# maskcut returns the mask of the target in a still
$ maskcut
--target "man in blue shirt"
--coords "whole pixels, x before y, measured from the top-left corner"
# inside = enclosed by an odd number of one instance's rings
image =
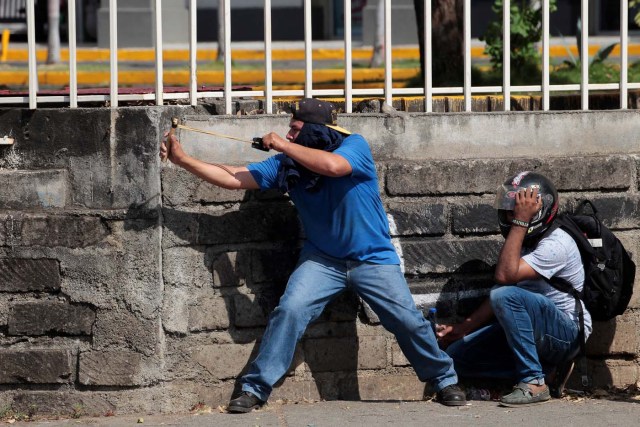
[[[285,292],[271,315],[257,356],[241,380],[242,394],[231,400],[227,410],[231,412],[248,412],[266,402],[274,385],[288,370],[292,362],[296,345],[308,325],[319,317],[327,303],[348,288],[354,290],[378,315],[383,326],[395,335],[400,347],[422,381],[429,382],[436,392],[438,401],[451,407],[466,404],[464,392],[457,386],[457,378],[452,361],[438,346],[431,325],[416,307],[399,265],[400,261],[390,239],[389,226],[381,200],[373,157],[365,139],[336,125],[336,109],[331,103],[306,97],[294,106],[286,139],[271,131],[262,138],[264,147],[280,153],[266,160],[243,167],[208,164],[187,155],[173,135],[162,147],[160,155],[209,182],[227,189],[277,189],[288,194],[296,207],[305,231],[306,239],[297,266],[289,279]]]

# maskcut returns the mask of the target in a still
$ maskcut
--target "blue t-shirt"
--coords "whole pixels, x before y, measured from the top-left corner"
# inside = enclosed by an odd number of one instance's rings
[[[305,190],[307,180],[303,179],[288,193],[298,211],[307,238],[305,250],[316,250],[332,257],[382,264],[399,264],[399,258],[391,242],[389,231],[389,224],[380,197],[374,161],[368,144],[362,136],[354,134],[344,139],[340,147],[332,152],[345,158],[352,167],[352,174],[336,178],[323,176],[319,190],[314,192]],[[277,173],[285,154],[278,154],[261,162],[247,165],[253,177],[263,190],[278,188]]]

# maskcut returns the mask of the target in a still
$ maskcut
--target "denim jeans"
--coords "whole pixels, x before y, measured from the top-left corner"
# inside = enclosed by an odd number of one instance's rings
[[[248,372],[241,378],[242,390],[247,391],[266,401],[272,390],[273,385],[286,373],[292,362],[296,345],[302,336],[308,324],[318,318],[327,304],[340,293],[349,288],[355,291],[377,314],[383,326],[395,335],[400,347],[421,380],[430,383],[436,392],[449,385],[458,383],[451,358],[439,348],[430,323],[416,307],[399,265],[383,265],[332,258],[322,254],[303,252],[299,262],[289,280],[285,292],[276,308],[271,314],[256,359],[250,364]]]
[[[446,351],[453,358],[456,370],[461,377],[479,377],[509,379],[520,382],[544,384],[544,372],[573,356],[579,348],[578,334],[579,330],[578,325],[565,313],[556,308],[553,302],[543,295],[514,286],[502,286],[491,291],[490,298],[496,321],[478,330],[451,344]]]

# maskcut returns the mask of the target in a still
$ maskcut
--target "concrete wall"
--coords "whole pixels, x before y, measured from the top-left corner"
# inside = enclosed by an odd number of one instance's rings
[[[199,402],[214,406],[225,403],[258,346],[269,311],[274,308],[293,267],[302,236],[294,208],[278,193],[236,192],[218,189],[157,158],[158,140],[173,116],[180,116],[188,125],[249,138],[275,129],[284,135],[289,117],[284,115],[220,117],[187,107],[132,107],[115,109],[0,109],[0,135],[10,134],[17,140],[13,147],[0,146],[0,287],[0,406],[24,412],[101,415],[137,411],[165,412],[186,411]],[[358,114],[339,117],[340,124],[369,138],[378,168],[381,192],[411,289],[421,309],[437,305],[441,317],[449,320],[467,314],[487,292],[501,242],[491,195],[504,177],[517,170],[534,169],[549,175],[556,182],[565,208],[585,196],[595,201],[606,221],[634,254],[640,253],[640,112],[605,112],[442,114]],[[329,306],[319,322],[310,327],[301,342],[289,374],[274,392],[273,399],[420,399],[425,392],[391,335],[378,325],[375,315],[353,295],[347,294]],[[622,386],[639,380],[638,291],[627,313],[613,321],[597,324],[588,345],[590,370],[596,384]],[[244,144],[181,131],[184,148],[206,160],[239,164],[260,159],[267,155]]]

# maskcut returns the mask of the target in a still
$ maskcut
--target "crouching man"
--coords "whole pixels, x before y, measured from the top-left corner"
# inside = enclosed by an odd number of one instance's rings
[[[560,394],[573,366],[572,358],[580,348],[579,323],[579,307],[572,296],[553,287],[545,280],[555,276],[566,280],[578,291],[583,290],[584,272],[579,251],[574,241],[565,231],[552,227],[558,208],[558,195],[552,183],[542,175],[530,172],[521,172],[508,179],[499,187],[495,200],[500,228],[505,240],[495,269],[495,281],[499,284],[491,290],[489,298],[461,324],[440,326],[438,335],[448,354],[453,358],[459,376],[510,379],[517,383],[512,392],[502,397],[500,404],[513,407],[541,403],[550,399],[549,381],[556,392]],[[591,318],[583,303],[585,340],[591,331]]]

